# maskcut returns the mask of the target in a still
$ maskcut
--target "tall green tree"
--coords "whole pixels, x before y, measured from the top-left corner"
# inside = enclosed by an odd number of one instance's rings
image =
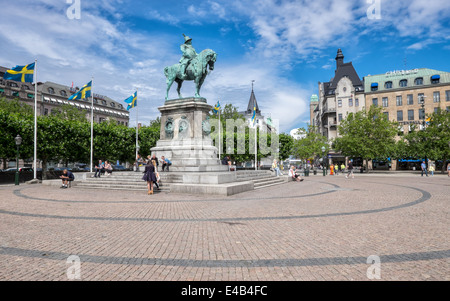
[[[17,150],[14,138],[19,134],[22,138],[22,143],[19,149],[19,158],[23,159],[27,159],[32,156],[33,134],[32,118],[33,110],[31,106],[20,102],[16,99],[12,100],[7,99],[4,97],[0,97],[0,158],[2,158],[2,170],[7,168],[6,162],[11,159],[15,159],[17,155]]]
[[[292,154],[298,158],[305,160],[312,158],[313,159],[317,157],[321,157],[322,153],[322,147],[325,147],[325,152],[328,152],[330,148],[326,137],[318,133],[313,126],[309,126],[307,130],[300,128],[297,134],[301,134],[305,135],[305,137],[294,141]]]
[[[221,156],[229,156],[231,160],[236,162],[237,164],[249,161],[254,161],[255,157],[254,150],[255,130],[249,127],[244,116],[238,112],[238,109],[231,104],[226,104],[220,112],[220,116]],[[256,135],[257,151],[256,158],[258,162],[265,157],[271,154],[275,151],[272,146],[273,134],[268,134],[258,129]],[[218,120],[219,114],[215,114],[211,111],[208,117],[211,119],[212,129],[211,138],[216,142],[215,146],[219,148],[219,131],[214,124],[219,125],[213,121]],[[234,129],[233,133],[227,133],[227,121],[231,121],[240,126]],[[233,142],[234,147],[231,146],[231,142]]]
[[[58,118],[63,119],[72,120],[70,121],[88,122],[86,111],[83,110],[71,105],[65,104],[64,104],[59,107],[55,109],[52,110],[52,115],[53,115]]]
[[[412,125],[409,133],[401,137],[397,144],[397,158],[412,158],[423,159],[427,158],[431,160],[443,160],[442,171],[443,173],[445,170],[447,161],[450,159],[450,112],[445,110],[438,109],[437,111],[431,114],[427,114],[427,119],[429,119],[425,127],[421,129],[417,125]]]
[[[140,128],[138,132],[139,144],[140,149],[139,151],[143,158],[145,158],[149,155],[151,155],[151,148],[155,147],[157,142],[160,138],[160,132],[161,122],[159,117],[156,119],[151,121],[149,126],[144,126]],[[134,154],[133,157],[134,159]]]
[[[434,160],[443,160],[442,172],[444,172],[447,163],[450,158],[450,111],[438,109],[437,111],[430,115],[429,114],[430,119],[429,123],[426,127],[425,132],[426,156]]]
[[[371,106],[368,111],[360,111],[356,113],[351,113],[342,121],[338,128],[339,137],[334,140],[334,146],[336,150],[347,156],[354,157],[360,157],[364,159],[367,167],[369,159],[386,159],[396,152],[396,146],[395,138],[397,134],[398,124],[395,122],[389,121],[383,112],[381,107]]]
[[[287,159],[292,155],[295,155],[293,150],[294,144],[294,138],[290,135],[286,133],[280,133],[278,137],[279,141],[279,158],[282,162],[283,161]]]

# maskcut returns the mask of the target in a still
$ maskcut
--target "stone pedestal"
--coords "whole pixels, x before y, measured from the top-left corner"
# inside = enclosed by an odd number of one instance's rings
[[[228,171],[228,166],[221,165],[220,161],[217,157],[218,152],[217,148],[213,145],[210,136],[210,126],[207,116],[212,107],[207,102],[205,98],[198,98],[190,97],[188,98],[175,99],[166,101],[164,105],[158,108],[161,113],[161,123],[160,138],[155,147],[151,149],[152,155],[155,154],[159,160],[163,155],[172,162],[171,171],[196,172],[215,172]]]

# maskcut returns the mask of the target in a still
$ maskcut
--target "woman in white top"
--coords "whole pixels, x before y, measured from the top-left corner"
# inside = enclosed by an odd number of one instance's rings
[[[303,181],[304,179],[299,176],[295,171],[294,166],[291,166],[290,170],[289,168],[289,177],[291,177],[293,181]]]
[[[105,161],[105,166],[106,176],[108,176],[112,174],[112,167],[109,161]]]

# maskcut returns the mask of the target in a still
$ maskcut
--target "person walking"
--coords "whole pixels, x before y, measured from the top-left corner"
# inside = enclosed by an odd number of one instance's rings
[[[156,181],[154,183],[159,191],[159,185],[160,177],[157,167],[157,160],[151,160],[152,163],[155,169],[155,171]]]
[[[426,165],[425,161],[422,161],[421,166],[421,171],[422,169],[421,174],[422,178],[424,173],[425,171],[425,173],[428,178],[428,174]]]
[[[147,181],[148,193],[148,195],[153,194],[153,183],[157,181],[155,173],[155,166],[149,161],[148,161],[145,167],[144,175],[141,179]]]
[[[334,164],[334,169],[335,175],[338,175],[339,168],[337,163]]]
[[[348,163],[347,170],[348,168],[348,174],[344,177],[348,178],[350,175],[353,179],[354,178],[353,171],[353,164],[351,159]]]
[[[450,161],[447,166],[448,177],[450,177]]]
[[[430,172],[431,176],[434,176],[434,167],[433,163],[430,163],[429,166],[428,171]]]

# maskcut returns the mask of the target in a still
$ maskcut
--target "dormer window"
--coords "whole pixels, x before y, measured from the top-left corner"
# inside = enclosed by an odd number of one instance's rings
[[[66,91],[65,90],[61,90],[60,93],[61,96],[66,97],[67,95]]]
[[[434,84],[438,84],[440,81],[440,75],[434,75],[432,76],[431,77],[431,83]]]
[[[399,86],[402,87],[407,87],[407,80],[406,79],[402,79],[401,81],[400,79]]]
[[[371,86],[371,91],[377,91],[378,89],[378,83],[372,83]]]
[[[48,93],[53,94],[55,94],[54,88],[50,87],[46,90],[48,90]]]
[[[417,78],[416,78],[414,82],[416,86],[417,85],[423,85],[423,78],[421,77]]]
[[[392,87],[392,81],[389,81],[385,83],[385,89],[391,89]]]

